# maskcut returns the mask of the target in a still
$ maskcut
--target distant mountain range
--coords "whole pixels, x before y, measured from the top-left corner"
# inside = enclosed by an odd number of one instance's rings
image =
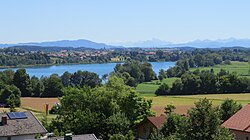
[[[127,47],[138,47],[145,48],[160,47],[164,47],[171,44],[171,42],[169,42],[161,40],[154,38],[153,39],[144,41],[132,42],[118,43],[114,43],[111,45],[119,45]]]
[[[58,41],[42,42],[33,42],[27,43],[9,44],[0,44],[0,47],[11,47],[16,46],[14,47],[21,46],[32,46],[49,47],[64,47],[83,48],[101,49],[106,48],[106,49],[115,48],[122,48],[122,46],[115,46],[109,45],[102,43],[98,43],[91,41],[83,39],[78,39],[80,40],[62,40]]]
[[[121,43],[112,43],[112,45],[110,45],[103,43],[98,43],[88,40],[83,39],[75,40],[61,40],[59,41],[41,42],[19,43],[17,44],[0,44],[0,47],[11,47],[16,46],[14,47],[23,46],[21,47],[28,46],[33,46],[33,49],[35,46],[44,47],[64,47],[83,48],[100,49],[107,48],[105,49],[116,48],[131,47],[152,48],[160,48],[167,47],[171,48],[182,47],[203,48],[214,48],[235,47],[243,47],[250,48],[250,39],[240,39],[231,38],[227,39],[209,40],[197,40],[190,42],[177,44],[157,39],[148,40],[144,41],[133,42]]]
[[[134,42],[122,43],[116,43],[114,44],[119,45],[127,47],[165,47],[175,48],[178,47],[185,47],[204,48],[214,48],[233,47],[237,46],[244,47],[250,47],[250,39],[240,39],[230,38],[228,39],[209,40],[197,40],[190,42],[177,44],[169,42],[156,39],[149,40],[145,41]]]

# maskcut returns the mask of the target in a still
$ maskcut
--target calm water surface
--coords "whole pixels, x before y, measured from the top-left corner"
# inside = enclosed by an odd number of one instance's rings
[[[79,70],[86,71],[94,72],[101,76],[108,73],[112,72],[116,64],[117,63],[106,63],[104,64],[81,64],[63,65],[52,66],[38,67],[33,67],[25,68],[27,72],[30,76],[34,76],[38,77],[45,76],[49,76],[54,73],[61,75],[66,71],[73,73]],[[175,62],[151,62],[153,69],[156,74],[158,74],[160,69],[164,69],[165,70],[175,65]],[[15,70],[18,68],[14,68],[11,70]],[[4,69],[0,69],[0,71],[6,70]]]

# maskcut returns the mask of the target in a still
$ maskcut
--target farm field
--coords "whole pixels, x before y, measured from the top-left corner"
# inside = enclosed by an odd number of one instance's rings
[[[194,106],[194,102],[200,101],[198,100],[201,99],[206,98],[211,100],[215,106],[220,105],[226,98],[232,99],[242,104],[243,105],[247,105],[245,104],[250,103],[250,93],[246,93],[248,94],[219,94],[199,95],[179,96],[156,96],[153,94],[140,94],[147,99],[151,99],[153,101],[152,104],[152,110],[158,115],[163,114],[164,112],[164,107],[169,104],[175,105],[177,107],[176,108],[175,112],[179,114],[186,114],[187,110]],[[45,103],[49,103],[51,108],[53,104],[59,102],[58,98],[21,98],[22,102],[21,108],[17,108],[17,110],[22,111],[24,111],[29,110],[33,112],[40,121],[43,117],[44,113],[44,107],[43,107]],[[49,115],[47,120],[50,120],[56,116],[54,115]],[[0,108],[0,112],[7,111],[9,110],[5,108]],[[146,95],[148,96],[143,96]]]
[[[187,110],[193,106],[195,101],[196,102],[199,101],[201,99],[205,98],[210,99],[215,106],[220,105],[226,98],[232,99],[242,104],[243,105],[250,103],[250,93],[246,93],[248,94],[216,94],[202,95],[198,95],[180,96],[155,96],[151,94],[151,96],[145,96],[146,99],[152,99],[153,103],[152,108],[152,110],[156,112],[157,115],[163,114],[164,112],[164,107],[169,104],[175,105],[176,107],[176,108],[175,112],[181,114],[186,114]]]
[[[21,107],[15,109],[18,111],[31,111],[40,121],[42,120],[45,113],[45,104],[48,103],[49,105],[49,109],[51,109],[51,108],[55,103],[59,102],[58,98],[38,98],[22,97],[21,100]],[[47,117],[49,121],[56,117],[56,115],[49,114]],[[10,110],[7,108],[0,108],[0,112],[7,112]]]
[[[49,110],[51,109],[54,104],[59,102],[59,99],[57,98],[38,98],[24,97],[26,98],[21,98],[21,108],[25,110],[29,110],[32,111],[35,116],[41,121],[43,119],[45,111],[45,104],[49,104]],[[49,114],[47,117],[48,121],[49,121],[56,117],[56,115]]]
[[[26,97],[22,97],[21,100],[21,107],[26,109],[35,110],[41,112],[45,112],[45,104],[49,104],[49,111],[51,108],[54,104],[59,102],[59,99],[57,98],[38,98]]]

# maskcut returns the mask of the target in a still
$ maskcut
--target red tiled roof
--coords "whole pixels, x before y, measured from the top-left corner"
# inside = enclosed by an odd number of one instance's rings
[[[158,129],[162,128],[161,127],[164,123],[166,119],[166,116],[164,115],[160,115],[162,116],[152,117],[147,117],[148,120]]]
[[[250,132],[250,104],[245,105],[242,109],[235,113],[235,114],[222,124],[222,126],[223,126],[230,129],[237,130],[241,131]]]

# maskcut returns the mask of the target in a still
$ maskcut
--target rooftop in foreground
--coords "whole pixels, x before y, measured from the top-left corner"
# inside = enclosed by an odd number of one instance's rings
[[[43,126],[36,118],[31,112],[28,111],[26,112],[5,113],[0,113],[0,120],[1,118],[0,125],[0,137],[13,136],[23,135],[40,134],[45,134],[47,131]]]

